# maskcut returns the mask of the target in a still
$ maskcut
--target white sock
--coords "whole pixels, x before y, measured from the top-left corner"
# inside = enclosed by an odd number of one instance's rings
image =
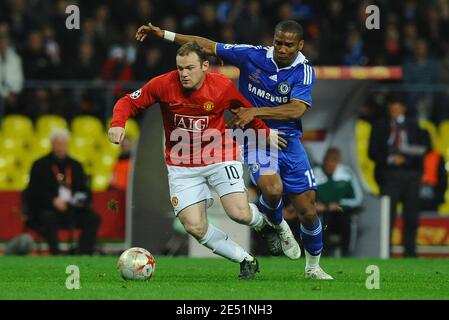
[[[209,223],[208,229],[204,237],[198,241],[199,243],[212,250],[216,254],[221,256],[234,262],[241,263],[244,259],[252,261],[254,258],[240,246],[229,238],[224,232]]]
[[[303,250],[305,251],[306,263],[305,269],[311,269],[315,268],[319,266],[319,262],[321,254],[321,252],[319,255],[315,256],[311,255],[307,250]]]
[[[259,231],[267,224],[262,214],[254,203],[249,203],[250,208],[251,210],[252,218],[250,224],[249,222],[249,226],[257,231]]]

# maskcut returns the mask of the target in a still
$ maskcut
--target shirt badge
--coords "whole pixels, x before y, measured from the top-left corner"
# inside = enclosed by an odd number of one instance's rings
[[[175,196],[174,195],[171,199],[171,202],[174,207],[176,207],[178,205],[179,201],[177,197]]]
[[[283,82],[278,85],[278,91],[283,95],[285,95],[289,93],[291,89],[290,85],[286,82]]]
[[[143,89],[139,89],[130,94],[130,97],[133,99],[137,99],[141,96],[142,90]]]
[[[203,106],[203,110],[207,112],[209,112],[213,110],[214,108],[214,103],[210,101],[208,101],[204,103]]]

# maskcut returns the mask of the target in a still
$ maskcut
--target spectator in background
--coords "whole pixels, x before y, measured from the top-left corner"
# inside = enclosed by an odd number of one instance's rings
[[[51,133],[51,141],[52,149],[51,153],[35,162],[32,167],[29,184],[25,192],[25,201],[29,218],[28,222],[30,227],[45,238],[49,245],[51,254],[55,255],[60,254],[58,234],[58,229],[71,229],[80,228],[81,232],[77,254],[93,254],[97,237],[97,233],[100,223],[100,217],[91,209],[91,194],[87,184],[87,178],[80,163],[67,155],[68,142],[69,138],[68,131],[59,129]]]
[[[241,43],[254,44],[258,44],[264,33],[271,31],[264,16],[262,15],[260,2],[256,0],[252,0],[248,2],[245,8],[240,14],[237,19],[235,23],[235,30],[239,31],[237,35],[237,42]]]
[[[113,170],[112,177],[109,188],[126,192],[128,183],[128,176],[131,169],[132,162],[131,161],[131,153],[133,146],[133,141],[129,137],[125,137],[121,143],[121,153],[118,160],[114,166]]]
[[[356,65],[366,65],[366,58],[363,51],[363,43],[359,32],[355,29],[351,29],[346,40],[346,51],[344,55],[344,64],[349,66]]]
[[[324,241],[328,248],[333,248],[331,236],[336,234],[340,236],[337,246],[340,248],[342,256],[349,256],[354,246],[355,240],[354,236],[355,226],[352,222],[353,215],[361,206],[363,198],[363,193],[359,182],[355,174],[349,166],[342,164],[341,153],[339,149],[330,147],[326,152],[322,166],[318,166],[313,169],[318,189],[317,196],[317,212],[322,215],[323,225],[327,225],[327,232],[324,233]]]
[[[428,50],[428,42],[424,39],[418,39],[414,45],[414,56],[406,60],[403,67],[405,84],[411,84],[427,86],[435,83],[438,78],[437,64],[433,59],[429,57]],[[409,102],[410,108],[408,112],[411,117],[416,117],[418,113],[418,106],[426,103],[426,101],[433,99],[431,93],[412,91],[409,96]]]
[[[152,46],[151,48],[147,48],[139,57],[136,62],[134,66],[134,70],[137,80],[144,80],[150,77],[154,77],[163,74],[166,70],[163,65],[163,53],[161,49],[156,46]]]
[[[131,67],[126,60],[125,52],[123,48],[119,46],[115,46],[110,49],[109,58],[104,65],[103,70],[103,79],[110,81],[118,81],[124,83],[128,81],[133,80],[133,73]],[[123,96],[127,91],[119,84],[114,87],[113,91],[116,98]]]
[[[93,43],[89,41],[83,41],[80,45],[78,51],[78,63],[70,68],[70,78],[74,80],[94,80],[99,78],[100,71],[99,67],[95,58],[95,49]]]
[[[440,204],[444,203],[444,196],[447,186],[448,179],[447,172],[445,168],[445,160],[439,152],[435,150],[431,150],[424,156],[422,183],[420,191],[420,206],[421,210],[437,211]]]
[[[39,80],[54,79],[55,75],[53,72],[53,67],[50,56],[45,52],[43,33],[38,30],[34,30],[29,33],[27,45],[22,55],[25,77],[28,80]]]
[[[8,28],[6,24],[0,24],[0,122],[4,113],[18,113],[18,95],[21,91],[23,86],[23,77],[22,62],[20,57],[10,45],[10,41],[8,33]]]
[[[431,146],[427,132],[421,129],[415,119],[406,116],[406,105],[402,97],[398,95],[392,95],[389,99],[387,105],[389,118],[381,119],[372,126],[369,149],[369,156],[375,163],[375,178],[380,188],[381,194],[390,196],[390,225],[392,230],[396,219],[398,202],[403,202],[404,237],[404,257],[416,257],[416,238],[419,221],[419,194],[423,169],[423,157]]]

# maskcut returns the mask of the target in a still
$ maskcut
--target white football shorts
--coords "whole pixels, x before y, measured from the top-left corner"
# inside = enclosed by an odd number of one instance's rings
[[[171,202],[176,216],[187,207],[200,202],[206,200],[206,206],[209,207],[213,204],[213,199],[210,191],[209,186],[213,188],[220,197],[233,193],[247,191],[243,179],[243,172],[242,163],[237,161],[228,161],[226,162],[198,167],[189,167],[173,166],[167,165],[170,194]]]

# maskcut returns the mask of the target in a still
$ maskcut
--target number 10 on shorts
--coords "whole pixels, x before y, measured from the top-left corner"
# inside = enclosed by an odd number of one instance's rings
[[[307,170],[305,173],[306,177],[307,176],[309,184],[309,187],[316,187],[316,183],[315,178],[313,172],[313,170]]]
[[[229,180],[236,179],[240,179],[240,177],[238,171],[236,167],[232,165],[228,166],[226,166],[225,169]]]

